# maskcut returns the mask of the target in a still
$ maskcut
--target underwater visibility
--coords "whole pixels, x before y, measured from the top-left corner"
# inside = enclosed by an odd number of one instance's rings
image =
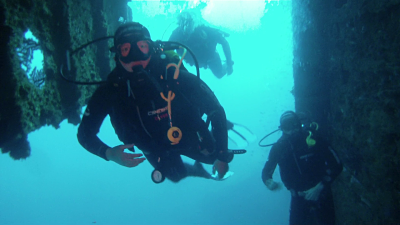
[[[56,3],[48,0],[37,0],[25,3],[3,0],[0,5],[2,63],[0,110],[0,171],[0,224],[162,224],[181,225],[308,224],[393,224],[400,219],[396,213],[399,206],[398,174],[398,91],[398,43],[399,3],[393,0],[383,2],[346,0],[327,1],[277,0],[228,1],[216,0],[157,1],[65,0]]]

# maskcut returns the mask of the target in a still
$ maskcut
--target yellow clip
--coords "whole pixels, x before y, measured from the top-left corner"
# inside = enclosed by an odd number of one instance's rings
[[[162,92],[160,94],[162,98],[166,101],[167,101],[168,105],[168,113],[170,121],[170,124],[172,128],[171,116],[172,118],[171,112],[172,114],[171,109],[171,101],[174,99],[175,95],[172,91],[169,91],[168,94],[168,98],[166,98]]]
[[[174,145],[178,144],[182,137],[182,133],[180,129],[177,127],[172,127],[168,130],[167,135],[168,139],[172,142],[171,145]]]
[[[168,93],[168,97],[167,99],[161,91],[160,93],[161,97],[166,101],[168,102],[168,104],[174,99],[175,95],[172,91],[169,91]]]
[[[306,142],[309,148],[314,146],[316,143],[316,141],[310,137],[312,137],[312,133],[313,132],[309,131],[309,134],[306,139]]]

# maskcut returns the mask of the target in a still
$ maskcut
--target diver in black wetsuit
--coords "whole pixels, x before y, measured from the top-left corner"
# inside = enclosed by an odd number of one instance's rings
[[[228,41],[224,38],[229,35],[217,29],[209,27],[205,25],[200,25],[196,26],[195,17],[191,12],[182,12],[178,18],[178,27],[172,33],[168,41],[176,41],[187,45],[194,53],[199,63],[200,67],[206,68],[210,68],[214,75],[219,79],[226,75],[231,75],[233,72],[233,66],[234,62],[232,60],[231,50]],[[217,44],[221,45],[225,54],[226,62],[222,63],[220,56],[216,50]],[[191,65],[194,65],[194,60],[189,54],[184,61]],[[178,49],[178,53],[182,56],[182,51]]]
[[[262,180],[269,190],[277,190],[279,186],[278,182],[273,181],[272,176],[277,165],[279,165],[280,173],[282,181],[287,189],[291,192],[292,196],[290,210],[290,224],[296,225],[327,224],[335,224],[335,217],[332,193],[330,185],[341,172],[343,168],[335,152],[325,140],[313,134],[311,131],[302,129],[302,126],[297,114],[292,111],[288,111],[283,113],[280,119],[280,128],[283,134],[279,140],[272,147],[267,161],[262,172]]]
[[[158,53],[154,47],[147,29],[139,23],[130,22],[118,27],[114,37],[114,46],[112,50],[116,52],[116,67],[109,75],[107,84],[99,87],[95,92],[89,102],[78,130],[78,139],[81,145],[90,152],[105,159],[110,160],[127,167],[135,167],[146,159],[140,154],[125,153],[124,149],[133,150],[134,145],[141,150],[157,172],[152,174],[153,182],[162,182],[165,177],[175,183],[188,176],[195,176],[207,178],[213,178],[203,167],[200,163],[214,164],[214,169],[218,174],[217,179],[223,177],[229,168],[228,163],[233,159],[233,154],[227,149],[228,137],[225,111],[207,85],[195,76],[184,70],[179,70],[179,57],[175,58],[169,54]],[[108,114],[118,137],[125,145],[110,147],[101,141],[97,136],[100,126]],[[182,161],[181,154],[196,160],[195,165],[190,165]],[[212,130],[208,131],[208,125],[201,118],[204,113],[211,122]],[[170,65],[171,61],[175,61],[178,65]],[[157,177],[161,174],[163,178]]]

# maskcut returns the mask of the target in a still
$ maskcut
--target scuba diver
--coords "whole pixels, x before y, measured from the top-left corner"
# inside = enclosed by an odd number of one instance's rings
[[[181,68],[182,61],[174,51],[162,52],[151,39],[148,29],[136,22],[129,22],[120,26],[116,31],[114,37],[114,46],[110,49],[115,52],[116,67],[109,75],[106,83],[97,88],[89,102],[79,127],[77,136],[80,143],[86,150],[108,161],[113,161],[123,166],[130,167],[135,167],[147,159],[154,168],[151,177],[155,183],[160,183],[166,178],[174,182],[178,182],[184,178],[190,176],[202,177],[208,179],[222,180],[227,173],[235,150],[228,150],[228,138],[227,121],[224,109],[208,86],[196,76]],[[124,144],[112,148],[100,140],[97,135],[104,118],[109,115],[113,126],[118,137]],[[213,174],[208,173],[201,163],[213,164]],[[195,160],[193,165],[183,162],[181,154]],[[145,157],[141,154],[123,152],[126,148],[134,153],[134,146],[141,150]],[[202,120],[203,114],[207,114],[207,121]],[[213,128],[209,131],[209,122]]]
[[[226,75],[231,75],[233,72],[233,66],[234,62],[232,60],[231,50],[228,41],[224,38],[230,35],[217,29],[209,27],[205,25],[197,25],[198,22],[194,13],[189,11],[185,11],[180,14],[177,19],[178,21],[178,26],[172,33],[168,41],[176,41],[187,45],[194,53],[201,67],[206,69],[210,68],[215,77],[219,79]],[[225,55],[226,61],[223,65],[220,56],[216,50],[217,44],[221,44]],[[191,56],[185,57],[185,61],[193,67],[194,62]],[[182,55],[183,51],[178,49],[178,54]]]
[[[291,192],[290,219],[289,224],[294,224],[298,225],[307,224],[335,224],[335,216],[333,198],[330,185],[341,172],[343,168],[335,152],[325,140],[318,136],[314,135],[310,129],[303,129],[299,116],[294,111],[285,111],[280,118],[280,128],[283,132],[277,143],[273,144],[268,159],[262,171],[262,181],[269,190],[279,190],[280,184],[271,179],[277,165],[279,165],[281,179],[286,188]]]

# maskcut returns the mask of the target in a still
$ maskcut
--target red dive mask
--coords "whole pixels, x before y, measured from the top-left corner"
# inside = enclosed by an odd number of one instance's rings
[[[116,46],[116,54],[117,54],[120,61],[124,63],[129,63],[137,61],[143,61],[147,60],[150,56],[151,54],[150,50],[151,46],[151,44],[149,40],[129,40],[129,38],[123,38],[126,40],[122,40],[119,45]]]

